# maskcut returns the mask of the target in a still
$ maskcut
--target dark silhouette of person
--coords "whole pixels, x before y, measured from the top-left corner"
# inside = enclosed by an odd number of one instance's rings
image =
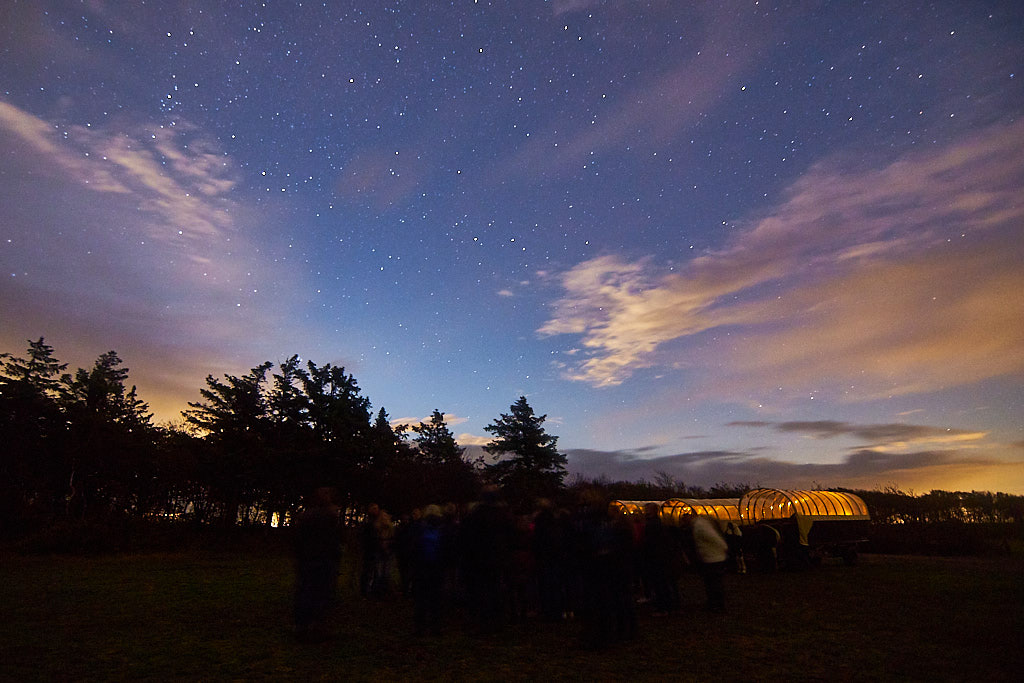
[[[395,557],[399,576],[399,591],[404,596],[411,596],[412,588],[413,566],[415,547],[415,543],[422,525],[422,509],[416,508],[410,514],[402,516],[396,528],[394,542]]]
[[[329,610],[334,599],[340,563],[342,532],[339,508],[333,502],[333,491],[327,487],[320,487],[307,497],[305,509],[297,516],[294,527],[294,550],[296,561],[296,582],[294,608],[294,617],[297,637],[303,640],[319,640],[329,637],[326,621]]]
[[[547,621],[558,621],[566,617],[571,610],[568,600],[567,577],[569,558],[569,527],[566,514],[558,514],[549,500],[543,500],[538,503],[538,510],[534,516],[533,551],[536,575],[538,603],[541,618]]]
[[[363,551],[363,561],[361,581],[361,594],[365,597],[383,598],[389,596],[391,589],[391,572],[395,529],[390,515],[376,504],[371,504],[367,509],[366,517],[360,529],[360,538]]]
[[[608,518],[607,502],[598,490],[586,490],[581,493],[579,506],[573,520],[574,546],[580,591],[581,640],[584,648],[591,649],[602,649],[616,642],[633,638],[637,632],[633,595],[633,534],[628,520],[621,516],[614,520]]]
[[[506,601],[507,580],[514,529],[512,517],[507,507],[500,499],[496,487],[486,487],[481,494],[481,499],[465,518],[461,526],[461,548],[469,608],[477,628],[482,633],[494,633],[503,627],[507,616]]]
[[[507,601],[508,614],[512,622],[520,623],[525,621],[533,608],[535,595],[532,589],[535,575],[535,558],[533,552],[533,521],[530,515],[521,514],[512,516],[512,533],[510,538],[509,563],[506,573]]]
[[[680,600],[675,569],[677,565],[676,555],[679,551],[676,546],[672,531],[664,526],[660,517],[660,506],[655,503],[648,503],[644,509],[645,519],[640,548],[640,564],[643,580],[653,602],[653,615],[664,616],[677,611]]]
[[[774,526],[762,522],[748,528],[744,538],[744,544],[747,549],[751,550],[756,561],[757,568],[764,573],[772,573],[778,569],[778,546],[781,540],[781,535]]]
[[[746,573],[746,567],[743,549],[743,536],[742,531],[739,526],[730,521],[727,525],[725,531],[725,537],[727,542],[729,555],[735,572],[741,574]]]
[[[377,525],[381,512],[378,504],[370,504],[367,508],[364,519],[360,526],[359,533],[359,538],[362,555],[362,561],[360,581],[360,592],[363,597],[369,597],[374,591],[374,584],[378,567],[378,557],[381,551]]]
[[[445,525],[440,508],[436,505],[430,505],[425,508],[421,521],[414,527],[415,536],[412,543],[411,562],[411,587],[414,603],[414,613],[415,631],[416,635],[439,635],[442,627],[443,615],[445,573],[452,559],[452,539],[448,537],[449,527]]]

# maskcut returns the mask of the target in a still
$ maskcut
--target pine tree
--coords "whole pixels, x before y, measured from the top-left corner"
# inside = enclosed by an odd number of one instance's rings
[[[0,396],[9,397],[29,394],[42,398],[52,398],[58,386],[59,374],[68,366],[56,360],[53,356],[54,348],[44,343],[44,338],[40,337],[37,341],[29,341],[28,358],[18,358],[5,353],[0,355],[3,362],[0,366]]]
[[[420,483],[419,491],[412,492],[412,497],[422,504],[444,501],[466,502],[475,498],[479,489],[479,480],[474,466],[463,458],[465,449],[457,444],[454,436],[447,426],[444,415],[435,408],[429,421],[412,427],[415,436],[413,440],[419,457],[412,463],[412,470]]]
[[[547,434],[542,425],[546,419],[546,415],[536,416],[526,397],[522,396],[511,407],[511,414],[503,414],[484,429],[495,437],[483,448],[486,452],[500,459],[486,467],[487,474],[503,489],[507,498],[528,503],[537,497],[553,496],[562,488],[567,458],[557,450],[557,437]]]
[[[462,462],[462,456],[465,449],[458,445],[453,434],[448,428],[443,415],[439,410],[435,409],[428,423],[421,423],[412,427],[416,435],[414,439],[423,460],[431,464],[453,464]]]
[[[380,471],[385,471],[394,463],[399,460],[406,459],[412,455],[412,450],[403,437],[404,425],[396,430],[390,423],[390,419],[386,410],[381,406],[369,433],[369,445],[371,453],[371,468]]]
[[[0,355],[0,517],[10,523],[25,510],[35,507],[44,512],[56,511],[66,491],[66,468],[63,461],[67,427],[58,399],[60,373],[68,366],[54,359],[53,350],[41,337],[36,341],[29,341],[27,356],[23,358],[4,353]]]

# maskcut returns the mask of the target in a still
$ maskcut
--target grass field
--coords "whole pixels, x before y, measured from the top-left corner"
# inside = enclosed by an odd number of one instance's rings
[[[327,643],[299,644],[289,629],[292,567],[287,557],[191,553],[187,554],[81,558],[4,557],[0,562],[0,679],[13,681],[104,680],[696,680],[700,681],[765,680],[1021,680],[1024,664],[1024,562],[1019,558],[940,558],[864,555],[859,566],[826,565],[802,572],[727,577],[728,614],[715,617],[702,613],[702,589],[695,574],[683,577],[684,613],[657,619],[640,605],[638,638],[598,653],[579,648],[577,623],[546,624],[535,620],[509,627],[496,636],[473,636],[456,617],[441,637],[417,639],[411,635],[411,607],[405,600],[368,601],[358,597],[349,578],[342,577],[341,602],[334,617],[339,637]]]

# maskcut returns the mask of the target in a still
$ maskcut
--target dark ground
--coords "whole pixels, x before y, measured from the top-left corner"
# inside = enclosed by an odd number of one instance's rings
[[[289,628],[292,566],[288,558],[272,555],[189,552],[185,554],[102,557],[0,557],[0,679],[5,681],[114,680],[697,680],[701,681],[810,680],[1019,681],[1024,673],[1024,559],[863,555],[857,567],[829,563],[805,571],[727,576],[728,610],[726,615],[705,614],[700,580],[690,572],[682,580],[684,611],[676,616],[654,617],[646,605],[638,605],[638,638],[597,653],[579,648],[577,622],[547,624],[533,618],[486,637],[473,635],[457,614],[440,637],[413,638],[411,605],[399,596],[376,602],[358,597],[350,571],[343,573],[339,606],[332,620],[338,636],[328,643],[298,644]]]

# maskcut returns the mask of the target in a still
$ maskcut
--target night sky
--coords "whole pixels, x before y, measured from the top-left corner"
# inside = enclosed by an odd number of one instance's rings
[[[23,356],[28,340],[44,336],[59,360],[87,368],[103,351],[116,350],[159,421],[175,420],[211,375],[235,374],[292,356],[346,367],[376,410],[383,406],[394,420],[420,421],[439,408],[464,446],[486,443],[484,427],[524,394],[568,455],[571,473],[634,480],[667,473],[689,484],[744,483],[777,486],[1024,491],[1024,2],[808,3],[551,0],[351,3],[63,2],[5,0],[0,14],[0,350]]]

